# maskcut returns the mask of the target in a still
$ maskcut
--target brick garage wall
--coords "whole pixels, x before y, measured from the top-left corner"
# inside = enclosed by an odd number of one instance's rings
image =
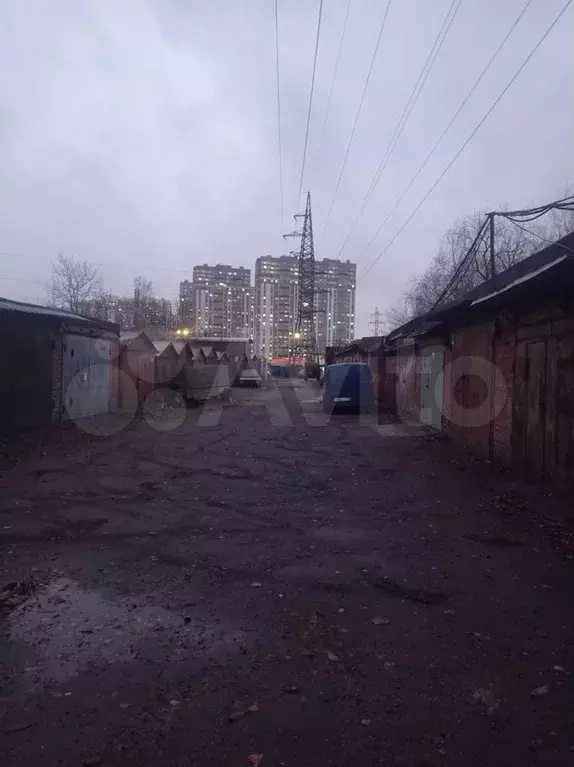
[[[396,406],[396,354],[389,354],[384,356],[383,369],[380,381],[379,394],[379,402],[382,409],[391,412],[395,412]]]
[[[52,401],[52,422],[59,422],[62,418],[62,378],[63,356],[63,333],[51,332],[53,349],[52,354],[52,379],[51,383]]]
[[[453,388],[451,362],[453,358],[451,349],[447,347],[444,352],[443,385],[442,424],[441,430],[453,439],[451,416],[452,414],[452,390]]]
[[[399,413],[412,415],[418,418],[419,408],[417,396],[417,359],[414,345],[408,349],[398,350],[396,356],[397,394],[397,408]]]
[[[494,418],[492,426],[492,456],[502,463],[510,465],[512,461],[512,420],[515,364],[516,344],[514,331],[507,331],[495,339],[494,360],[497,372],[494,390]]]
[[[414,364],[414,370],[413,375],[414,375],[411,411],[416,417],[420,421],[421,399],[421,376],[422,360],[420,354],[420,349],[417,349]]]

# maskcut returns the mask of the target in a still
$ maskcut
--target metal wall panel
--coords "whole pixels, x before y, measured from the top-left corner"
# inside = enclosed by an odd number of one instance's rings
[[[110,409],[110,387],[112,374],[111,365],[111,356],[112,342],[108,339],[66,333],[64,337],[63,366],[62,376],[63,404],[66,416],[73,419],[108,413]]]

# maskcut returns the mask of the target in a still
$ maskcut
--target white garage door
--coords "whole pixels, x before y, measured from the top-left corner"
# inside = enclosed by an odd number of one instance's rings
[[[111,340],[70,334],[64,334],[64,341],[62,384],[62,394],[65,415],[70,418],[80,418],[107,413],[110,409],[111,354]]]

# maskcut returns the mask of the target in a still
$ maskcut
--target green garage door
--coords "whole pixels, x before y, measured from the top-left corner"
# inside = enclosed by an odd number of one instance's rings
[[[423,349],[421,359],[420,388],[420,418],[421,422],[434,428],[440,430],[441,425],[443,402],[443,374],[444,352],[442,348],[433,347],[428,349]]]

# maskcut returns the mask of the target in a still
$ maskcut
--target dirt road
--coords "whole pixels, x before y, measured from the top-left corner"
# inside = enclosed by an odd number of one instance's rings
[[[448,443],[410,427],[343,416],[325,420],[317,402],[318,390],[305,383],[274,385],[262,392],[239,392],[231,404],[189,414],[182,425],[139,422],[111,437],[90,437],[69,429],[38,447],[30,440],[11,447],[0,478],[0,572],[0,763],[4,765],[250,765],[300,767],[315,765],[570,765],[574,760],[572,716],[574,681],[572,564],[569,528],[557,522],[571,511],[490,466],[466,461]]]

